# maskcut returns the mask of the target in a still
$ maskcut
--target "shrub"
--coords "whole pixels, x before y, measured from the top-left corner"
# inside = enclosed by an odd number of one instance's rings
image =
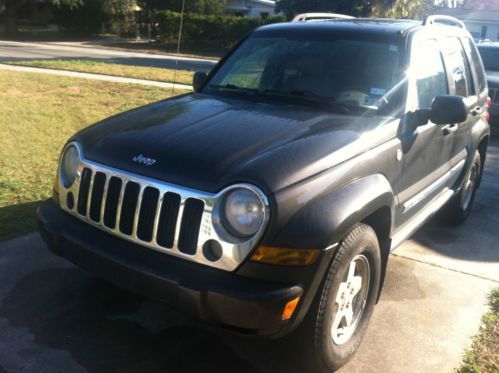
[[[202,43],[214,46],[225,47],[231,46],[246,34],[261,25],[285,21],[285,18],[280,16],[263,18],[249,17],[241,17],[226,15],[207,15],[188,13],[184,15],[182,34],[182,42],[196,44]],[[155,19],[158,26],[158,32],[160,40],[166,42],[173,42],[177,40],[178,36],[181,14],[170,11],[163,11],[155,13]]]

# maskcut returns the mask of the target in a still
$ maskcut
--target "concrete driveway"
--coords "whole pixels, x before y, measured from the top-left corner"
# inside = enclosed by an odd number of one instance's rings
[[[75,59],[90,60],[128,65],[168,68],[178,68],[183,70],[198,71],[196,70],[208,71],[215,65],[216,61],[207,59],[192,58],[186,57],[176,57],[172,55],[151,54],[116,50],[68,45],[61,43],[42,43],[26,42],[4,41],[0,40],[0,63],[32,60],[55,59]]]
[[[265,341],[243,338],[211,330],[157,302],[126,292],[89,275],[49,252],[36,233],[3,244],[0,248],[0,372],[191,372],[307,372],[299,345],[291,341]],[[499,216],[499,147],[491,146],[486,167],[486,174],[472,214],[465,224],[457,228],[442,227],[436,222],[430,222],[391,256],[384,290],[365,339],[355,359],[344,368],[343,372],[450,372],[460,363],[463,351],[470,345],[470,337],[478,331],[481,316],[486,310],[486,297],[490,290],[499,285],[499,252],[497,248]]]

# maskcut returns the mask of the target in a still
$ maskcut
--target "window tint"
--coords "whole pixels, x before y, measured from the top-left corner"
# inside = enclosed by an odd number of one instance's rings
[[[464,38],[463,41],[464,47],[474,66],[477,78],[477,83],[478,93],[483,92],[486,87],[486,79],[482,62],[480,56],[476,47],[473,41],[469,38]]]
[[[469,68],[467,68],[466,61],[466,57],[463,49],[458,39],[453,37],[444,40],[443,45],[444,56],[447,66],[455,87],[455,94],[460,96],[467,97],[469,92],[470,74]]]
[[[448,94],[447,80],[446,79],[445,71],[437,42],[434,40],[426,40],[419,45],[412,62],[412,67],[415,73],[419,108],[430,108],[433,100],[436,96]]]

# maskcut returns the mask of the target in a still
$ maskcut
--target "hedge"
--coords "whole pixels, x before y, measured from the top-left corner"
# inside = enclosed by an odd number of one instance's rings
[[[225,47],[231,46],[247,33],[259,26],[266,24],[281,22],[285,21],[284,16],[268,17],[264,18],[252,17],[244,17],[225,15],[205,15],[189,13],[184,15],[182,34],[182,43],[203,43]],[[169,11],[163,11],[155,13],[155,18],[157,25],[160,40],[166,42],[173,42],[177,40],[178,36],[180,21],[180,13]]]

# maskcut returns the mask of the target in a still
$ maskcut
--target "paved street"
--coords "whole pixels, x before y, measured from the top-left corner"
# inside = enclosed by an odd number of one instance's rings
[[[36,233],[0,245],[0,372],[183,372],[304,372],[303,356],[298,346],[292,342],[253,340],[214,331],[172,310],[165,305],[126,292],[93,277],[50,253]],[[444,227],[432,221],[394,253],[390,259],[384,291],[376,309],[365,340],[353,361],[344,368],[343,372],[450,372],[461,362],[462,353],[470,345],[470,339],[478,330],[481,316],[486,310],[486,296],[492,288],[499,286],[499,252],[497,248],[499,216],[499,146],[490,147],[485,177],[469,221],[457,228]]]
[[[99,48],[85,47],[61,44],[24,42],[4,41],[0,41],[0,63],[31,60],[50,59],[75,59],[92,60],[129,65],[154,67],[173,68],[176,66],[180,69],[195,71],[201,70],[206,71],[214,67],[215,61],[195,58],[179,57],[177,62],[175,56],[170,55],[150,54],[115,50]]]

